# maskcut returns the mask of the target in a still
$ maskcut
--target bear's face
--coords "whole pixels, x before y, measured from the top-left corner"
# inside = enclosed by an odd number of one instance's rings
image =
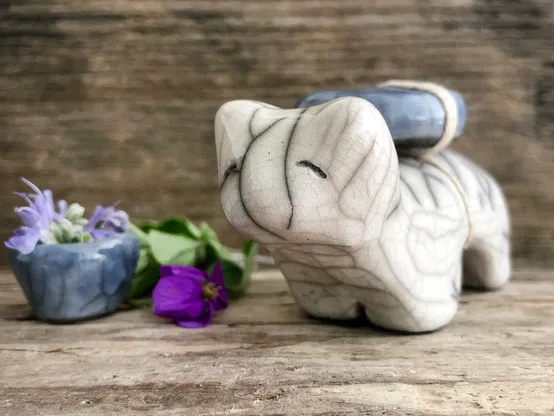
[[[289,242],[311,244],[345,245],[352,246],[361,244],[368,236],[368,226],[378,217],[385,214],[398,178],[397,158],[388,129],[380,113],[369,103],[361,99],[349,97],[306,109],[283,110],[260,102],[240,100],[227,103],[220,108],[215,118],[215,130],[218,164],[218,172],[223,209],[229,221],[242,233],[265,244]]]

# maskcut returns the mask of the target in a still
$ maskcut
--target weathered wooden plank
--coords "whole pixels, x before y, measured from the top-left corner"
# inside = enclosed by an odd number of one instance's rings
[[[514,253],[517,264],[554,265],[554,230],[552,173],[554,120],[553,17],[551,0],[535,0],[526,2],[470,0],[452,2],[404,0],[366,2],[362,0],[267,0],[161,1],[131,0],[74,2],[67,0],[31,0],[23,2],[0,2],[0,177],[0,237],[4,240],[18,223],[8,208],[18,202],[11,192],[21,188],[17,178],[23,175],[43,186],[53,187],[57,196],[82,202],[87,207],[122,199],[135,220],[180,215],[210,222],[228,245],[237,246],[243,239],[226,221],[218,199],[212,119],[220,103],[235,98],[251,98],[291,107],[299,97],[315,89],[348,88],[370,85],[388,78],[434,79],[462,92],[470,108],[466,134],[454,146],[491,170],[505,188],[514,220]],[[0,255],[0,264],[5,264],[5,255]]]
[[[21,293],[9,273],[0,274],[0,406],[3,415],[73,415],[111,414],[132,415],[147,411],[162,415],[333,415],[337,414],[368,415],[550,415],[554,410],[554,356],[552,352],[554,308],[554,282],[535,271],[517,271],[515,280],[501,292],[463,294],[460,310],[454,322],[442,331],[424,336],[401,336],[371,328],[363,323],[339,325],[307,318],[296,307],[279,272],[270,271],[257,274],[247,296],[218,316],[214,324],[203,330],[185,330],[152,316],[148,310],[125,311],[97,321],[69,326],[55,326],[15,319],[26,314]]]

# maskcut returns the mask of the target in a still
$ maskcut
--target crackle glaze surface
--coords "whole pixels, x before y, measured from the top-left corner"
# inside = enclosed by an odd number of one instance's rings
[[[106,239],[88,243],[77,243],[54,245],[38,245],[31,254],[23,254],[11,249],[9,254],[12,270],[33,310],[36,317],[40,320],[57,323],[73,322],[98,317],[115,311],[129,291],[139,255],[139,241],[133,232],[125,232]]]
[[[305,311],[316,317],[344,320],[355,318],[362,312],[376,325],[389,329],[412,332],[424,332],[438,329],[449,323],[455,314],[462,285],[491,289],[501,287],[510,277],[510,223],[506,203],[499,185],[489,174],[465,157],[450,150],[442,151],[429,160],[398,157],[389,131],[382,116],[373,105],[359,98],[347,97],[304,109],[282,109],[260,102],[241,100],[227,102],[219,110],[214,121],[222,204],[227,218],[239,231],[267,246],[286,278],[294,298]]]

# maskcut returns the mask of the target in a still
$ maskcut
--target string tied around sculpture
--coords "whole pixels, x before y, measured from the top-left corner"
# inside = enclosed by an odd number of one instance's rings
[[[436,144],[430,148],[424,149],[413,149],[409,152],[421,160],[433,166],[445,174],[453,184],[461,198],[466,214],[468,228],[468,232],[464,246],[466,249],[470,241],[473,231],[473,227],[470,215],[469,205],[465,194],[457,178],[447,169],[435,160],[433,156],[448,147],[454,139],[459,120],[458,119],[457,103],[449,90],[442,86],[435,83],[410,80],[391,80],[378,84],[379,87],[393,87],[421,91],[429,93],[435,96],[442,104],[445,114],[445,120],[443,130],[440,138]]]

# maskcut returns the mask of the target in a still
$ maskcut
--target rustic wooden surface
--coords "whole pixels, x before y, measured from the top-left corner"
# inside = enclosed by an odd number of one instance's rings
[[[4,416],[56,416],[153,414],[160,415],[392,415],[521,415],[554,415],[554,283],[550,271],[522,270],[515,273],[515,280],[500,292],[463,294],[461,308],[452,325],[436,333],[417,336],[396,335],[371,328],[362,323],[348,326],[313,320],[302,314],[289,295],[282,275],[275,271],[258,272],[247,297],[233,304],[206,329],[186,330],[153,316],[149,310],[122,311],[104,319],[72,326],[53,326],[26,319],[28,310],[21,292],[8,272],[0,273],[0,413]]]
[[[514,220],[514,256],[519,263],[554,266],[554,189],[552,185],[554,150],[551,139],[554,132],[554,22],[552,0],[468,0],[458,1],[418,0],[265,0],[161,1],[140,0],[0,0],[0,238],[7,238],[17,223],[11,209],[18,201],[10,192],[22,189],[18,179],[22,174],[43,187],[53,187],[57,196],[79,201],[90,208],[96,203],[107,204],[120,199],[136,221],[176,214],[210,222],[228,245],[236,246],[242,239],[224,218],[218,196],[212,122],[216,110],[226,99],[251,98],[286,107],[293,106],[299,97],[314,90],[366,86],[390,78],[428,79],[443,83],[462,92],[469,106],[469,121],[465,135],[454,146],[485,166],[498,178],[507,193]],[[0,264],[5,264],[5,253],[1,251]]]

